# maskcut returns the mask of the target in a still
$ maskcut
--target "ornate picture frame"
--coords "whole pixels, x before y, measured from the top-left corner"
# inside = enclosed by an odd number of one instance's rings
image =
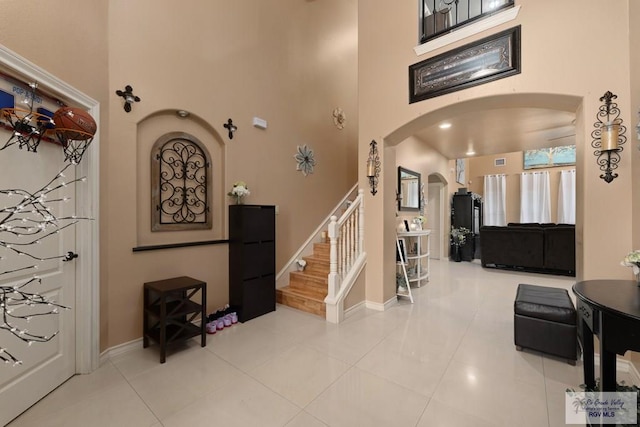
[[[409,66],[409,104],[413,103],[518,74],[521,72],[520,48],[521,42],[521,26],[517,26]]]
[[[456,182],[462,185],[464,185],[466,181],[465,167],[465,163],[464,159],[456,159]]]

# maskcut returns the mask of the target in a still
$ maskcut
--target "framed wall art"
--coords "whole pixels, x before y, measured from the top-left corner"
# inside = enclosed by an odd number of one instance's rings
[[[456,182],[462,185],[466,184],[465,183],[465,163],[464,159],[456,159]]]
[[[450,51],[409,66],[409,103],[413,103],[518,74],[521,72],[520,62],[521,27],[517,26]]]
[[[524,169],[546,168],[551,167],[568,166],[576,164],[576,145],[570,145],[568,146],[562,146],[531,150],[525,150],[524,155]]]

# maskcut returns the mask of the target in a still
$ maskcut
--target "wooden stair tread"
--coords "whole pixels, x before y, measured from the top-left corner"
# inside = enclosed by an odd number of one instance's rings
[[[317,296],[310,296],[303,292],[297,291],[288,287],[287,287],[276,290],[276,302],[302,311],[320,316],[325,318],[326,312],[326,307],[324,303],[324,298]]]
[[[328,285],[328,273],[324,274],[317,272],[315,274],[311,272],[306,272],[308,271],[302,272],[297,271],[290,273],[290,278],[296,278],[305,281],[305,280],[310,281],[323,285]]]
[[[307,262],[306,268],[302,271],[296,271],[290,272],[289,286],[284,287],[276,290],[276,301],[281,304],[303,311],[324,317],[326,312],[324,300],[328,292],[328,276],[330,268],[330,243],[313,243],[313,254],[301,257]]]
[[[291,294],[318,302],[324,303],[324,299],[326,296],[326,294],[323,295],[317,292],[311,290],[301,289],[292,288],[288,286],[282,288],[276,289],[280,292],[286,294]]]
[[[326,256],[316,254],[305,256],[302,258],[308,262],[314,262],[324,264],[329,264],[330,260],[329,255]]]

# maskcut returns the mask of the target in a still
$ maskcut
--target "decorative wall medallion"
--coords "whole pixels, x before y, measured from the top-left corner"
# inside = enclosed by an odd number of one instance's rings
[[[333,114],[333,118],[335,126],[340,130],[344,129],[346,125],[346,116],[342,109],[338,107],[338,108],[334,109]]]
[[[297,147],[297,152],[294,156],[297,162],[297,166],[296,170],[301,171],[305,177],[306,175],[313,173],[314,166],[316,165],[316,159],[315,161],[313,150],[311,149],[305,144],[305,145]]]

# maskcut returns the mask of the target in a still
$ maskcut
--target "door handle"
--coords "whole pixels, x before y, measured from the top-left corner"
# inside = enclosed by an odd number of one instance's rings
[[[63,263],[64,262],[70,261],[76,258],[78,258],[78,254],[75,253],[71,251],[70,251],[68,252],[67,252],[63,259]]]

